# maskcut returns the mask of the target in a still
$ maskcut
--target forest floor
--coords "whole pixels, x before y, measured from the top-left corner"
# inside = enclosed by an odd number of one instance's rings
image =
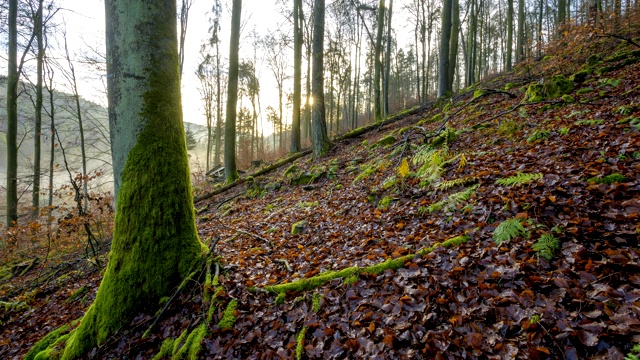
[[[137,316],[130,325],[89,355],[94,358],[149,359],[163,349],[166,358],[185,356],[222,359],[269,358],[348,358],[623,359],[640,340],[640,215],[640,51],[623,40],[607,39],[593,44],[596,49],[553,54],[540,61],[521,65],[515,72],[496,76],[466,92],[360,136],[335,142],[327,155],[314,161],[310,156],[196,204],[200,237],[215,246],[216,262],[198,274],[159,316],[159,321],[146,338],[141,337],[156,318],[154,312]],[[0,288],[5,304],[22,304],[0,310],[0,358],[20,358],[43,335],[81,316],[96,294],[101,274],[85,261],[74,261],[57,270],[50,280],[24,292],[22,286],[39,278],[35,271],[14,278]],[[579,73],[570,82],[551,75]],[[209,282],[216,268],[220,274]]]

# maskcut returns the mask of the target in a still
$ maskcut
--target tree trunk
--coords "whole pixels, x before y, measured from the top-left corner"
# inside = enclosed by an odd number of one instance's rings
[[[517,42],[517,57],[516,61],[519,62],[523,61],[525,57],[524,54],[524,27],[525,21],[524,0],[518,0],[518,19]]]
[[[537,47],[538,57],[542,57],[542,24],[543,18],[544,0],[540,0],[539,3],[539,7],[537,35]]]
[[[313,99],[312,112],[312,129],[313,151],[316,158],[321,156],[330,148],[330,142],[328,137],[325,116],[324,89],[324,65],[323,61],[324,49],[324,30],[325,0],[315,0],[314,5],[314,24],[313,47],[313,68],[312,95]]]
[[[53,181],[54,173],[55,151],[55,104],[54,100],[53,79],[53,70],[47,65],[47,71],[49,83],[47,90],[49,98],[49,105],[50,127],[50,148],[49,169],[48,198],[49,214],[49,218],[48,222],[52,221],[51,220],[51,214],[53,202]]]
[[[94,347],[105,343],[109,336],[124,326],[141,308],[157,306],[158,300],[178,285],[207,250],[198,238],[193,207],[193,201],[181,108],[179,62],[176,26],[176,4],[174,0],[153,1],[106,0],[107,56],[110,124],[113,148],[119,159],[125,159],[121,173],[122,179],[118,198],[112,246],[106,271],[95,300],[82,319],[81,323],[67,342],[62,359],[73,359],[81,357]]]
[[[239,63],[238,58],[242,0],[233,0],[231,27],[229,64],[227,99],[225,129],[225,147],[224,151],[225,179],[228,184],[234,181],[238,178],[236,166],[236,112],[238,89],[238,69]]]
[[[566,7],[567,5],[566,0],[558,0],[558,15],[557,19],[556,28],[557,28],[565,22],[566,18]]]
[[[301,112],[301,77],[302,55],[302,35],[300,23],[300,8],[302,5],[301,0],[293,0],[294,5],[293,9],[294,27],[294,78],[293,101],[293,106],[291,146],[290,149],[291,152],[297,152],[301,150],[300,128]]]
[[[506,65],[505,67],[508,72],[512,69],[512,59],[513,37],[513,21],[514,15],[513,0],[508,0],[507,27],[507,35],[506,58]],[[562,1],[564,0],[559,0]]]
[[[452,20],[451,22],[452,8],[452,0],[444,0],[442,10],[442,20],[439,57],[439,67],[438,96],[439,97],[447,96],[450,92],[449,73],[449,53],[451,33],[451,28]]]
[[[377,19],[377,31],[374,58],[374,116],[375,120],[379,120],[382,116],[381,95],[381,69],[382,65],[380,57],[382,48],[382,38],[384,26],[384,16],[385,0],[380,0],[379,5]]]
[[[452,15],[450,44],[449,55],[449,62],[448,85],[450,90],[454,89],[453,88],[454,76],[457,65],[458,46],[459,32],[460,21],[459,14],[459,0],[452,0]]]
[[[222,161],[221,159],[222,131],[222,96],[221,75],[221,71],[219,41],[217,41],[216,44],[216,130],[215,134],[216,136],[214,156],[215,160],[214,166],[220,165]]]
[[[17,16],[18,0],[9,0],[8,25],[8,65],[7,88],[7,161],[6,222],[6,226],[10,227],[14,226],[17,219],[18,198],[17,193],[17,171],[18,167],[17,160],[18,153],[17,144],[17,93],[18,81],[17,58]]]
[[[388,14],[387,35],[386,54],[385,59],[384,92],[384,114],[385,116],[389,114],[389,83],[390,79],[391,45],[392,16],[393,4],[393,0],[390,0]]]
[[[44,54],[43,31],[43,0],[39,0],[37,9],[35,29],[38,46],[37,57],[37,69],[35,116],[34,143],[34,162],[33,177],[32,200],[32,218],[35,219],[39,216],[40,201],[41,157],[41,142],[42,120],[43,94],[43,68]]]

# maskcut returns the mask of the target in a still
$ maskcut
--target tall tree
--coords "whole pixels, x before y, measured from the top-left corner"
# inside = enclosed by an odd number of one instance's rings
[[[35,120],[34,139],[34,163],[33,176],[32,199],[32,218],[36,219],[39,214],[40,202],[41,152],[42,111],[43,105],[43,67],[44,59],[43,26],[44,22],[43,17],[43,0],[38,0],[38,5],[35,20],[35,29],[37,41],[36,88]]]
[[[524,60],[524,41],[525,11],[525,7],[524,0],[518,0],[518,22],[517,27],[518,25],[517,36],[517,44],[516,48],[517,53],[517,57],[516,62],[520,62]]]
[[[392,25],[393,1],[394,0],[390,0],[389,7],[388,15],[387,32],[387,38],[385,58],[384,93],[384,113],[385,115],[389,114],[389,90],[390,74],[391,52],[391,47],[392,39],[391,35]]]
[[[441,31],[439,61],[438,97],[442,97],[447,95],[450,92],[451,88],[449,80],[449,54],[452,22],[451,18],[452,12],[452,0],[444,0],[442,10]]]
[[[8,23],[8,60],[7,93],[7,170],[6,174],[7,178],[6,207],[6,227],[12,227],[17,220],[18,197],[17,194],[17,171],[18,167],[17,160],[18,151],[17,146],[17,95],[18,82],[17,53],[17,20],[18,0],[9,0]]]
[[[302,88],[301,84],[302,48],[303,43],[301,26],[300,9],[302,6],[302,0],[293,0],[294,39],[294,77],[293,100],[292,133],[290,152],[297,152],[301,150],[301,136],[300,132],[301,114],[301,92]]]
[[[314,157],[320,157],[330,148],[330,141],[327,135],[327,129],[325,117],[324,90],[324,30],[325,0],[315,0],[314,5],[313,53],[312,80],[312,136]]]
[[[180,30],[179,47],[180,69],[180,73],[182,77],[184,63],[185,49],[184,49],[186,38],[188,22],[188,18],[190,9],[193,4],[194,0],[182,0],[181,8],[179,16],[180,16]]]
[[[507,71],[512,70],[512,59],[513,37],[513,21],[514,15],[513,0],[507,0],[508,6],[507,19],[507,23],[506,58],[506,62],[505,67]],[[565,1],[561,0],[559,1]]]
[[[238,77],[239,61],[238,57],[241,19],[241,14],[242,0],[233,0],[231,25],[230,48],[229,62],[228,83],[226,112],[225,129],[225,145],[224,154],[225,178],[227,183],[231,183],[239,177],[237,172],[236,163],[236,112],[238,89]]]
[[[452,0],[451,23],[450,48],[449,49],[449,66],[448,81],[449,89],[452,90],[453,86],[455,71],[457,67],[457,61],[458,51],[460,18],[459,13],[460,12],[459,5],[459,0]]]
[[[382,43],[384,24],[384,18],[385,0],[380,0],[379,3],[377,19],[377,32],[375,45],[374,62],[374,118],[377,120],[382,117],[381,88],[380,80],[381,82],[382,63],[380,58],[382,49]]]
[[[177,47],[176,0],[105,0],[106,24],[109,113],[114,154],[121,155],[114,159],[114,166],[122,167],[122,182],[119,190],[113,237],[107,268],[94,302],[85,313],[79,326],[67,341],[62,359],[78,359],[92,348],[105,342],[109,336],[126,324],[138,309],[157,305],[159,299],[179,284],[206,250],[197,235],[185,137],[182,119],[180,91],[179,57]]]

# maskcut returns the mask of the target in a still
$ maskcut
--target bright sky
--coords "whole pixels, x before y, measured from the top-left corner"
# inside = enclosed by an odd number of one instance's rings
[[[184,121],[201,124],[205,124],[200,95],[198,91],[199,81],[195,75],[199,59],[199,52],[201,44],[208,38],[209,18],[212,2],[203,0],[195,0],[190,12],[185,49],[185,61],[182,84]],[[65,10],[59,14],[65,18],[68,30],[69,42],[72,52],[80,53],[87,44],[104,46],[104,0],[91,1],[83,0],[59,0],[62,8],[74,10],[72,11]],[[255,26],[259,33],[266,33],[267,29],[274,30],[287,22],[284,16],[278,13],[274,3],[261,0],[244,0],[243,5],[243,30],[241,44],[241,58],[253,58],[253,49],[250,41],[246,38]],[[258,76],[261,82],[262,107],[277,104],[277,91],[269,91],[270,87],[276,87],[270,75],[266,70],[258,66]],[[223,14],[221,34],[222,43],[220,48],[223,58],[228,58],[229,49],[228,45],[230,22],[230,1],[223,1]],[[81,86],[80,93],[87,98],[106,104],[103,94],[99,91],[102,87],[102,83],[88,77]]]
[[[183,111],[185,121],[205,125],[201,98],[198,90],[199,82],[194,73],[198,66],[200,45],[208,38],[209,16],[213,0],[195,0],[190,12],[185,49],[185,61],[182,84],[183,89]],[[89,43],[93,48],[104,49],[104,0],[57,0],[63,9],[56,15],[59,23],[63,17],[66,24],[70,51],[77,56],[86,51]],[[242,18],[243,28],[240,46],[240,58],[253,59],[253,49],[249,35],[254,28],[258,34],[263,35],[278,28],[290,31],[292,24],[277,10],[283,5],[277,5],[276,1],[254,0],[244,0]],[[76,69],[83,81],[79,85],[80,94],[86,98],[106,105],[103,83],[94,69],[89,69],[78,63]],[[257,74],[261,85],[261,104],[263,109],[270,105],[277,109],[277,88],[270,72],[260,61],[260,50],[258,50]],[[399,14],[403,5],[409,0],[394,2],[393,26],[398,36],[406,39],[400,43],[405,47],[412,36],[412,30],[408,23],[406,14]],[[221,52],[224,58],[228,58],[228,48],[231,11],[231,0],[222,0],[223,12],[221,27]],[[285,84],[285,93],[291,92],[291,84]],[[265,133],[269,133],[268,125]],[[292,1],[286,0],[287,5]]]

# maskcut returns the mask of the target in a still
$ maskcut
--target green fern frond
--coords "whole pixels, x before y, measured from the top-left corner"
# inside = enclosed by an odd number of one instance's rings
[[[424,206],[420,206],[417,211],[418,215],[423,216],[427,215],[427,214],[432,212],[433,211],[429,211],[429,208]]]
[[[640,354],[640,344],[636,344],[630,351],[624,359],[625,360],[640,360],[640,357],[637,355],[635,354]]]
[[[534,142],[540,140],[547,139],[550,135],[550,131],[542,130],[541,131],[537,131],[535,132],[527,138],[527,142]]]
[[[412,163],[415,165],[420,166],[429,160],[431,157],[437,150],[429,146],[421,146],[417,151],[412,158]]]
[[[559,247],[559,242],[557,238],[551,234],[543,234],[540,238],[531,248],[538,253],[538,255],[548,260],[552,259],[556,251]]]
[[[493,239],[496,244],[500,245],[505,242],[508,242],[516,237],[521,236],[528,238],[530,235],[529,231],[522,225],[519,219],[514,218],[503,221],[494,231]]]
[[[522,173],[518,172],[517,175],[506,178],[503,178],[496,180],[495,184],[507,186],[511,187],[525,184],[542,179],[543,175],[542,173]]]
[[[480,185],[475,185],[468,188],[463,191],[455,193],[440,201],[432,204],[427,207],[427,211],[430,213],[441,210],[445,207],[454,207],[461,203],[470,199],[472,195],[477,189]]]
[[[469,177],[465,177],[451,180],[446,180],[439,183],[434,186],[436,189],[441,190],[447,190],[453,187],[455,187],[465,185],[476,182],[477,178],[473,176],[467,176]]]

